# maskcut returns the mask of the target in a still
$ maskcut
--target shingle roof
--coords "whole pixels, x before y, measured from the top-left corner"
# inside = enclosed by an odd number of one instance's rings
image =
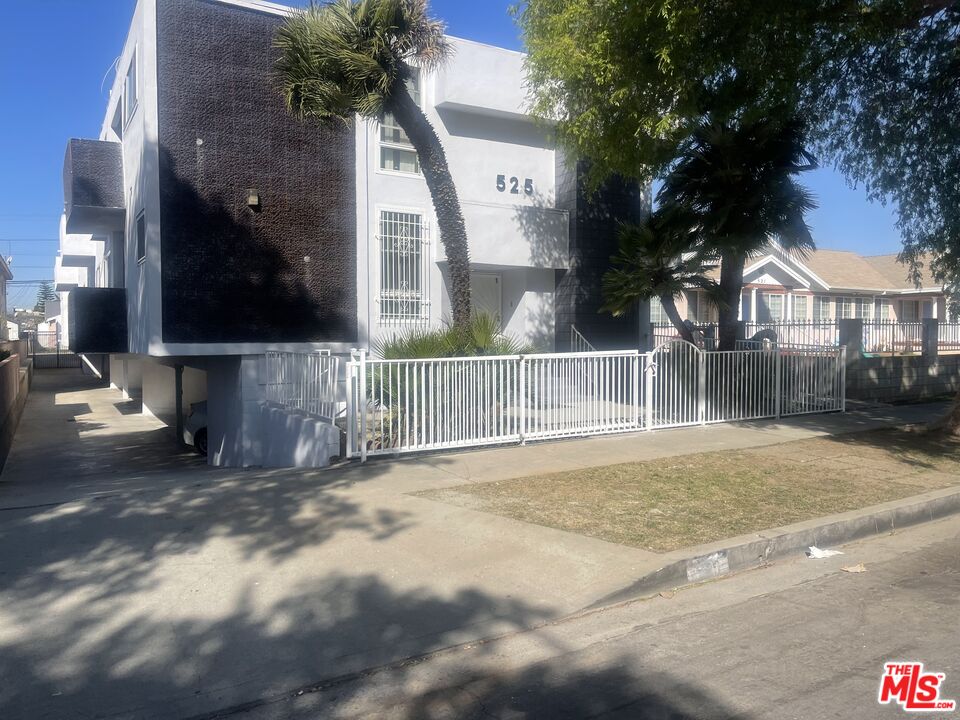
[[[825,250],[816,250],[800,261],[831,287],[839,288],[889,289],[906,287],[905,281],[891,284],[891,280],[879,271],[863,257],[850,251]]]
[[[818,249],[812,252],[806,257],[798,259],[800,263],[811,271],[832,288],[841,289],[893,290],[914,290],[914,284],[908,277],[908,267],[898,262],[898,255],[862,256],[850,251]],[[935,282],[929,271],[929,266],[925,262],[922,273],[922,289],[935,290],[940,288],[940,284]],[[747,258],[745,266],[748,267],[769,253],[761,253]],[[719,280],[720,270],[719,265],[707,274],[715,280]]]
[[[891,283],[896,283],[893,287],[902,288],[914,288],[914,283],[908,276],[909,270],[907,266],[899,262],[897,255],[881,255],[879,256],[869,256],[864,258],[871,266]],[[924,257],[921,272],[921,278],[922,288],[927,290],[940,288],[940,284],[935,281],[929,269],[929,264],[926,257]]]

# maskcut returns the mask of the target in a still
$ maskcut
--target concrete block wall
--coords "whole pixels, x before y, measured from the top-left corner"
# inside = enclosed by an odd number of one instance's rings
[[[957,392],[960,388],[960,355],[942,355],[934,358],[920,355],[902,356],[861,357],[852,362],[847,371],[847,396],[852,399],[882,401],[911,400],[931,398]]]

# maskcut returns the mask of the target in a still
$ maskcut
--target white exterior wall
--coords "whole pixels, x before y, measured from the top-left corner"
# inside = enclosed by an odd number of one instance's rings
[[[99,137],[103,141],[122,142],[123,187],[126,210],[124,224],[112,230],[124,233],[124,270],[122,279],[118,277],[114,267],[108,267],[104,261],[105,244],[114,236],[107,231],[99,244],[96,275],[97,286],[123,285],[127,290],[127,311],[129,348],[132,353],[164,354],[151,351],[160,342],[160,268],[159,167],[156,64],[156,0],[139,0],[135,8],[129,31],[118,61]],[[125,120],[120,138],[111,127],[117,107],[122,104],[126,73],[136,52],[138,97],[136,107],[129,120]],[[141,210],[146,216],[146,261],[141,264],[136,261],[136,220]]]
[[[568,214],[555,209],[555,151],[545,132],[522,111],[523,77],[522,54],[454,38],[455,58],[438,73],[421,76],[421,105],[443,144],[462,206],[474,272],[501,274],[504,329],[539,347],[552,346],[554,269],[568,266]],[[449,317],[449,299],[444,278],[446,263],[429,192],[422,176],[379,169],[379,122],[360,120],[357,124],[358,325],[360,346],[372,346],[378,338],[404,331],[404,326],[393,323],[380,324],[377,298],[380,282],[377,232],[382,209],[422,213],[429,226],[429,325],[438,326]],[[519,194],[510,193],[511,177],[518,178]],[[506,191],[497,190],[497,175],[505,176]],[[528,195],[522,189],[527,178],[533,182],[533,193]]]

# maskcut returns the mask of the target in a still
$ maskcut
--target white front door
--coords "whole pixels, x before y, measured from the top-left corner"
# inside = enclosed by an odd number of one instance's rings
[[[498,322],[502,321],[501,290],[501,278],[499,274],[479,273],[471,273],[471,296],[472,310],[473,314],[482,313],[487,314],[495,318]]]

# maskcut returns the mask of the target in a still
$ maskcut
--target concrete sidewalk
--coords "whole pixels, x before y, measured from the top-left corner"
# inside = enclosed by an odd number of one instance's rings
[[[348,465],[321,471],[227,471],[211,469],[175,449],[168,429],[141,415],[116,392],[76,377],[39,374],[0,487],[0,717],[187,717],[273,695],[329,677],[476,640],[523,630],[571,614],[617,592],[660,562],[660,555],[408,495],[415,490],[697,451],[754,446],[933,417],[943,409],[918,406],[771,422],[648,433]]]

